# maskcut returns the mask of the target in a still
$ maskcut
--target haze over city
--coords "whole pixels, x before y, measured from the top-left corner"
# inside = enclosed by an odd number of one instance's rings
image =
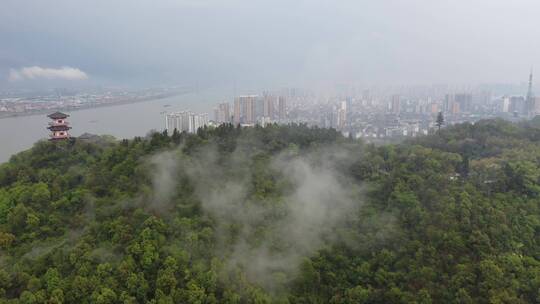
[[[533,0],[512,0],[437,1],[421,0],[399,1],[392,0],[374,1],[267,1],[169,0],[155,1],[109,0],[83,1],[2,0],[0,14],[0,89],[19,88],[112,85],[146,86],[168,84],[235,87],[239,89],[287,86],[298,86],[314,89],[331,88],[336,84],[383,85],[439,84],[525,83],[531,66],[540,66],[540,28],[537,22],[540,2]]]

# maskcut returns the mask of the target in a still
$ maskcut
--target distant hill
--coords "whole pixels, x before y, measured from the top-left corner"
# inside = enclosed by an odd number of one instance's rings
[[[333,129],[310,128],[300,125],[241,128],[230,125],[200,129],[197,134],[163,133],[121,141],[86,134],[71,141],[36,143],[33,148],[13,156],[8,163],[0,165],[0,303],[536,303],[540,301],[540,121],[515,124],[496,119],[444,128],[436,134],[393,145],[377,146],[343,137]]]

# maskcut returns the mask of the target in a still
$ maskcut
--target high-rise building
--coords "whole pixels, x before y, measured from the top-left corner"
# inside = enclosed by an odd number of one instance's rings
[[[219,123],[229,123],[230,121],[230,107],[229,103],[225,102],[221,103],[219,103],[217,109],[215,121]]]
[[[391,99],[391,112],[395,114],[399,114],[401,111],[401,103],[400,96],[398,95],[393,95]]]
[[[446,94],[445,97],[443,108],[444,112],[450,113],[451,111],[452,113],[453,105],[455,102],[455,96],[451,94]]]
[[[460,103],[456,102],[453,102],[451,105],[450,113],[453,114],[459,114],[461,112]]]
[[[194,123],[190,124],[190,129],[192,133],[198,132],[197,131],[198,129],[208,125],[208,114],[206,113],[202,113],[198,114],[195,114],[190,116],[193,122]]]
[[[455,94],[454,97],[454,102],[459,104],[460,111],[465,112],[470,112],[472,109],[472,94],[468,93],[462,93],[460,94]]]
[[[540,97],[535,97],[534,100],[534,112],[532,116],[540,115]]]
[[[458,114],[462,112],[470,112],[472,109],[472,94],[468,93],[461,93],[457,94],[446,94],[444,102],[443,107],[444,112],[454,114]]]
[[[500,107],[501,112],[508,113],[510,109],[510,98],[507,96],[503,96],[502,100],[501,101],[501,109]]]
[[[440,111],[439,106],[440,105],[434,102],[433,101],[430,105],[429,103],[429,108],[428,112],[431,114],[436,114]]]
[[[242,108],[241,101],[239,98],[235,98],[234,105],[234,111],[233,120],[234,124],[240,124],[242,121]]]
[[[283,96],[279,96],[278,101],[278,116],[281,121],[286,119],[287,118],[287,114],[286,110],[287,110],[286,98]]]
[[[261,118],[264,117],[265,98],[265,97],[261,98],[257,98],[255,102],[255,119]]]
[[[235,124],[241,123],[248,124],[254,124],[256,121],[256,107],[257,95],[247,95],[243,96],[235,97],[234,113],[234,120]]]
[[[177,112],[173,113],[169,113],[165,115],[165,129],[169,131],[170,132],[174,131],[175,129],[179,131],[182,129],[182,118],[180,112]]]
[[[527,113],[526,103],[526,99],[522,96],[511,96],[510,99],[509,112],[522,115]]]
[[[529,77],[528,90],[526,98],[525,110],[527,115],[530,117],[534,116],[536,114],[535,111],[535,102],[536,100],[532,89],[533,81],[533,75],[532,68]]]
[[[492,94],[490,91],[484,90],[485,91],[476,92],[473,96],[473,104],[486,105],[488,105],[492,100]]]
[[[270,120],[274,120],[275,118],[275,103],[276,97],[271,95],[269,95],[264,97],[263,114],[263,116],[269,118]]]
[[[244,123],[248,124],[252,124],[256,122],[256,96],[252,95],[248,96],[244,96],[242,102],[243,106],[244,118]]]
[[[340,106],[337,111],[337,128],[341,130],[342,130],[346,127],[347,119],[347,103],[346,101],[342,101],[340,104]]]

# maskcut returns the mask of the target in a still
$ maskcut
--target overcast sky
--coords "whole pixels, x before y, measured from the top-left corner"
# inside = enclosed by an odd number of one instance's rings
[[[0,84],[23,86],[44,79],[81,83],[142,84],[181,83],[257,85],[312,85],[323,82],[365,84],[485,83],[491,82],[516,83],[525,81],[531,65],[540,70],[540,0],[372,0],[330,1],[308,0],[303,1],[285,0],[260,1],[252,0],[0,0]]]

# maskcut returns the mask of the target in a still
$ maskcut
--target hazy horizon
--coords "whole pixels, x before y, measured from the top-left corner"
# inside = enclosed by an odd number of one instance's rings
[[[539,41],[540,29],[537,14],[540,9],[540,3],[532,0],[501,1],[497,0],[447,1],[410,0],[405,3],[393,0],[371,1],[342,1],[338,3],[327,1],[220,1],[216,0],[110,1],[74,1],[4,0],[0,16],[0,88],[23,88],[47,85],[117,85],[197,84],[203,86],[255,87],[292,85],[308,87],[317,87],[339,83],[372,85],[454,83],[524,83],[531,67],[540,67]]]

